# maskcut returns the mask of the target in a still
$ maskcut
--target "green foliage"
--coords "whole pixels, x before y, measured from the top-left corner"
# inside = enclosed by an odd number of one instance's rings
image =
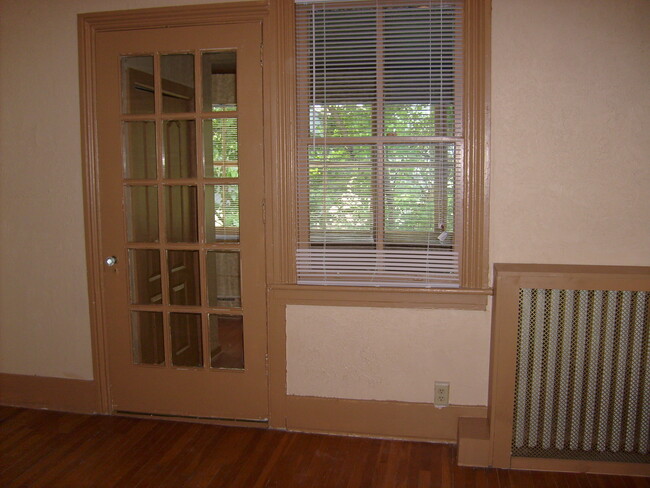
[[[239,178],[237,118],[218,118],[204,121],[204,130],[211,134],[211,146],[206,147],[206,165],[212,162],[211,166],[206,168],[208,176],[219,178]],[[224,184],[222,185],[208,185],[206,189],[212,188],[214,205],[214,222],[215,228],[239,228],[239,186],[235,184]],[[212,154],[209,154],[210,149]]]
[[[238,166],[232,164],[228,165],[220,164],[226,162],[238,162],[238,144],[237,119],[233,118],[222,118],[220,119],[205,120],[204,125],[204,131],[211,135],[211,145],[205,148],[206,171],[208,176],[222,178],[235,178],[239,176]],[[212,162],[212,167],[207,166]]]
[[[383,132],[385,136],[417,136],[421,137],[442,136],[454,136],[456,117],[453,106],[440,106],[429,103],[388,103],[384,106],[382,122],[384,127]],[[368,137],[373,136],[373,127],[379,125],[375,123],[378,118],[373,109],[373,104],[367,103],[332,103],[328,104],[315,104],[310,106],[310,137]]]
[[[217,161],[213,167],[213,177],[220,178],[239,178],[239,170],[238,166],[227,166],[223,164],[219,165]]]
[[[372,197],[372,177],[371,146],[358,145],[324,146],[314,146],[310,147],[309,188],[310,228],[313,235],[320,235],[326,231],[337,232],[353,230],[357,233],[366,234],[372,232],[373,226]]]
[[[384,134],[388,136],[449,136],[453,135],[455,119],[453,110],[453,107],[447,107],[441,108],[431,104],[402,104],[392,103],[386,105],[384,109]]]
[[[340,137],[351,136],[355,137],[368,136],[372,136],[373,114],[371,104],[355,103],[339,104],[318,104],[310,106],[310,135],[314,137]]]
[[[455,183],[454,158],[454,145],[445,143],[433,143],[429,144],[391,144],[384,147],[386,174],[384,181],[384,221],[385,231],[405,235],[416,233],[411,238],[418,241],[424,239],[428,240],[440,233],[441,223],[448,232],[453,232],[454,188]]]
[[[364,145],[342,144],[314,145],[309,148],[309,198],[310,226],[312,242],[318,242],[325,238],[326,232],[328,241],[353,242],[372,242],[379,229],[376,229],[376,211],[381,209],[383,216],[382,229],[386,243],[403,244],[414,244],[435,243],[442,230],[453,233],[454,225],[456,149],[454,143],[436,143]]]

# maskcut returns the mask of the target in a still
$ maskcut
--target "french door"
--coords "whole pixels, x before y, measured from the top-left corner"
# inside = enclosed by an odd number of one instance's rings
[[[258,22],[212,26],[181,27],[98,33],[96,40],[96,88],[101,246],[104,258],[102,280],[110,394],[113,411],[262,421],[268,417],[266,362],[266,327],[263,194],[261,26]]]

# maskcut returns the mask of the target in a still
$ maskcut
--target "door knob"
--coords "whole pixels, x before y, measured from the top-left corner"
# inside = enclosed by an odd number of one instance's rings
[[[105,264],[110,267],[114,266],[117,262],[118,261],[116,257],[114,256],[110,256],[105,259]]]

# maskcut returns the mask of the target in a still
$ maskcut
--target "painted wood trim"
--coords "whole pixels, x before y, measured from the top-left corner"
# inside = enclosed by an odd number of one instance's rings
[[[626,266],[604,265],[580,265],[558,264],[506,263],[494,263],[495,271],[503,275],[510,274],[522,274],[542,276],[560,276],[569,274],[573,275],[604,276],[611,278],[615,277],[644,276],[650,274],[650,266]]]
[[[487,413],[486,407],[478,406],[464,406],[452,405],[442,408],[437,408],[432,404],[389,401],[356,400],[346,399],[311,397],[288,395],[286,401],[286,430],[322,433],[430,441],[448,443],[456,443],[458,421],[459,417],[485,417]]]
[[[494,265],[495,274],[505,277],[518,277],[524,284],[530,281],[538,282],[543,279],[545,284],[566,287],[573,286],[577,289],[584,285],[597,286],[603,289],[631,289],[630,286],[639,286],[640,290],[647,286],[648,277],[650,273],[650,266],[569,265],[535,264],[502,264],[498,263]],[[537,284],[530,287],[539,287]]]
[[[413,308],[430,309],[486,310],[488,297],[493,292],[489,289],[477,290],[445,289],[438,289],[433,292],[427,289],[380,288],[364,287],[315,286],[306,285],[272,285],[270,289],[274,298],[284,301],[288,304],[375,307]]]
[[[466,143],[464,161],[463,183],[464,187],[461,266],[461,288],[484,288],[488,285],[489,259],[488,245],[490,158],[490,131],[491,7],[491,0],[465,0],[465,46],[464,109],[463,114],[465,131],[464,136]]]
[[[515,383],[518,300],[517,283],[517,277],[507,277],[496,273],[495,278],[495,296],[493,306],[489,389],[490,433],[491,440],[490,451],[490,466],[501,468],[510,468],[510,449],[512,438],[513,413],[514,409],[513,399]]]
[[[98,400],[97,390],[99,385],[96,381],[88,380],[82,380],[0,373],[0,404],[10,406],[54,410],[81,413],[97,413],[101,410]]]
[[[94,50],[95,36],[93,26],[84,17],[78,16],[79,76],[80,92],[81,141],[83,194],[84,204],[84,227],[86,247],[86,261],[89,301],[93,368],[93,376],[97,382],[97,410],[102,413],[110,413],[110,404],[107,359],[107,344],[103,319],[103,303],[102,294],[100,237],[98,171],[96,112],[94,94],[96,90],[95,69],[95,54]]]
[[[79,15],[80,21],[90,26],[93,32],[132,30],[150,28],[212,25],[221,23],[242,22],[257,20],[266,15],[269,9],[269,2],[265,0],[258,1],[233,2],[170,7],[161,7],[88,13]]]
[[[268,332],[268,351],[267,366],[269,370],[269,427],[277,429],[286,429],[287,372],[286,367],[286,302],[279,300],[272,291],[268,296],[267,302]]]
[[[488,418],[463,417],[458,419],[457,462],[458,466],[487,467],[489,464],[489,452],[490,442]]]
[[[265,41],[265,66],[264,70],[268,88],[268,94],[265,98],[268,111],[266,122],[268,133],[268,149],[270,153],[267,170],[266,207],[268,267],[267,283],[295,283],[296,279],[294,260],[296,241],[296,198],[294,189],[296,184],[295,163],[295,54],[294,31],[294,4],[292,0],[276,0],[271,3],[270,19],[269,23],[271,27],[264,30],[269,40]]]
[[[96,65],[95,48],[95,37],[98,32],[144,29],[159,27],[213,25],[237,22],[263,21],[269,12],[269,1],[257,1],[127,10],[80,14],[77,19],[78,33],[81,133],[85,232],[91,331],[91,342],[93,354],[93,375],[97,382],[98,412],[111,413],[107,357],[107,341],[103,315],[104,305],[102,295],[102,259],[100,242],[99,199],[98,181],[99,165],[97,150],[97,117],[94,95],[96,88],[95,69]]]
[[[633,476],[641,476],[650,477],[650,464],[634,463],[625,463],[594,461],[530,458],[512,458],[511,469],[545,471],[576,472],[598,474]]]

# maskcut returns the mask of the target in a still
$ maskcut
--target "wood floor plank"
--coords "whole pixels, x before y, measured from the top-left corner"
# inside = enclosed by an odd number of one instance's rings
[[[457,466],[455,447],[450,445],[297,433],[238,427],[226,427],[166,421],[105,416],[92,416],[6,407],[0,407],[0,486],[4,488],[116,488],[362,488],[620,488],[650,488],[650,478],[641,478],[469,468]]]

